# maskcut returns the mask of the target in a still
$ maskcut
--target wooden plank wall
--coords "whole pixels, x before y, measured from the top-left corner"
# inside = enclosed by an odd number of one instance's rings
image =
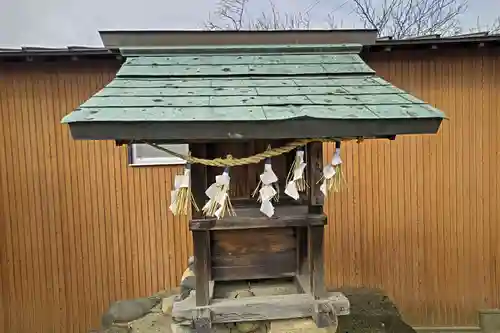
[[[67,128],[60,124],[61,117],[77,106],[111,79],[117,69],[116,64],[94,63],[77,63],[67,66],[54,64],[43,68],[23,64],[21,68],[1,71],[0,92],[1,125],[0,130],[0,182],[1,222],[6,251],[2,251],[3,308],[0,313],[5,313],[7,332],[22,333],[26,332],[55,333],[86,332],[93,327],[98,327],[101,313],[106,309],[110,301],[149,294],[155,291],[177,285],[191,250],[186,221],[172,216],[168,211],[168,198],[176,168],[155,167],[131,169],[127,165],[126,147],[116,148],[113,143],[79,142],[71,140]]]
[[[327,281],[333,285],[373,286],[385,289],[396,302],[407,319],[414,325],[477,325],[477,310],[481,308],[500,308],[500,176],[496,170],[500,167],[500,142],[497,133],[500,122],[500,53],[475,50],[468,52],[453,51],[399,52],[373,54],[366,60],[379,74],[397,86],[407,90],[444,111],[451,120],[444,122],[438,136],[417,136],[401,137],[392,142],[367,142],[349,145],[343,152],[349,189],[327,203],[330,224],[326,239]],[[328,157],[333,150],[328,147]]]
[[[7,332],[85,332],[99,324],[99,317],[111,301],[145,295],[177,284],[192,248],[185,219],[174,218],[168,211],[168,194],[177,168],[160,167],[128,168],[125,148],[115,147],[113,143],[80,142],[71,140],[67,128],[59,124],[61,117],[82,102],[112,78],[118,64],[94,61],[90,63],[54,64],[43,67],[25,64],[0,69],[0,310],[0,328]],[[500,57],[482,52],[445,54],[387,53],[370,56],[369,63],[383,76],[444,110],[450,118],[438,136],[398,138],[395,142],[368,142],[346,145],[343,153],[348,189],[327,203],[330,222],[325,242],[327,282],[331,285],[363,285],[385,288],[413,325],[476,325],[476,309],[499,307],[500,214],[499,143],[495,133],[499,123],[500,87]],[[331,157],[332,146],[325,146],[327,158]]]

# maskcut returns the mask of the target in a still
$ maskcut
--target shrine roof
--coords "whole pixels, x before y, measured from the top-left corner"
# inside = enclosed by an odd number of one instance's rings
[[[359,56],[361,45],[244,45],[199,47],[176,47],[133,50],[121,49],[126,60],[112,81],[61,121],[69,125],[74,139],[153,140],[175,141],[273,138],[344,137],[380,137],[408,134],[436,133],[444,116],[442,112],[379,77]]]

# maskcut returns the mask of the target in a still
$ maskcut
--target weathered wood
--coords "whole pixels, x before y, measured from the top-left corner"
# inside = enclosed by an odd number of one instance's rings
[[[294,318],[311,317],[314,312],[314,301],[310,296],[305,294],[300,295],[295,295],[266,296],[260,297],[249,297],[241,299],[235,299],[215,300],[209,307],[212,312],[212,322],[216,323],[241,322],[245,321],[266,320]],[[180,306],[174,310],[173,316],[177,317],[190,318],[191,309],[182,309]]]
[[[323,247],[324,227],[308,227],[308,242],[309,262],[310,282],[310,286],[312,294],[316,299],[324,297],[326,291],[324,283],[324,266]]]
[[[210,309],[206,308],[198,308],[193,310],[193,322],[195,330],[198,333],[210,333],[211,331],[212,326],[211,313]]]
[[[242,254],[238,253],[231,253],[220,255],[212,254],[212,268],[223,267],[234,267],[257,266],[272,266],[277,264],[295,268],[296,266],[296,250],[292,248],[293,249],[284,250],[273,253],[260,252],[244,253]]]
[[[248,184],[249,164],[228,169],[231,179],[229,193],[231,200],[238,200],[238,198],[250,198],[251,191]],[[246,142],[220,142],[216,144],[215,143],[209,144],[208,157],[210,159],[220,158],[229,155],[235,158],[241,158],[255,154],[256,152],[246,153]],[[225,169],[221,167],[209,167],[207,171],[209,184],[213,183],[216,176],[221,174]]]
[[[293,228],[267,228],[265,229],[251,229],[244,232],[239,230],[228,230],[212,231],[212,273],[214,281],[222,281],[293,276],[296,270],[296,242]]]
[[[209,293],[208,292],[209,296],[209,304],[212,299],[213,299],[215,290],[215,281],[211,280],[210,280],[208,285]]]
[[[310,283],[310,276],[307,272],[307,274],[299,274],[297,273],[294,278],[294,281],[298,291],[300,293],[312,294]]]
[[[294,281],[300,293],[311,293],[310,276],[308,254],[308,228],[296,228],[296,232],[297,256],[296,258],[297,262],[297,268],[296,275]]]
[[[254,196],[250,198],[232,198],[232,203],[235,210],[241,210],[245,211],[246,209],[253,208],[260,208],[261,203],[258,202]],[[294,199],[284,194],[284,190],[285,189],[279,189],[283,191],[283,193],[280,193],[280,197],[279,204],[276,208],[285,207],[293,209],[302,205],[307,205],[306,203],[302,203],[298,200],[294,200]],[[262,166],[261,172],[255,172],[255,177],[258,178],[262,171],[264,167]],[[273,166],[274,173],[279,177],[277,170],[274,170]],[[256,187],[249,187],[253,191]],[[258,183],[259,179],[256,179],[256,183]],[[287,166],[286,170],[290,169]],[[286,177],[286,173],[285,175],[281,177]]]
[[[256,187],[259,181],[258,180],[259,169],[257,164],[248,164],[248,172],[246,182],[248,185],[248,199],[250,200],[251,191]],[[245,155],[250,156],[251,156],[257,153],[256,148],[256,142],[255,140],[251,140],[246,143],[246,145],[245,150],[247,154]],[[233,202],[233,208],[234,206],[234,200]]]
[[[206,199],[205,191],[207,187],[207,168],[200,164],[191,164],[191,189],[193,196],[194,200],[197,204],[200,209],[198,212],[193,206],[192,209],[192,218],[203,218],[203,213],[201,212],[201,208],[204,204]],[[206,157],[206,144],[197,143],[195,144],[190,144],[189,148],[193,156],[196,156],[202,158]]]
[[[259,175],[264,171],[264,160],[259,163],[240,166],[230,169],[230,175],[231,179],[230,186],[230,196],[234,208],[247,207],[249,203],[254,207],[259,207],[260,205],[256,200],[256,198],[251,196],[259,181]],[[264,152],[268,146],[277,147],[285,145],[290,140],[248,140],[239,142],[234,141],[228,142],[221,142],[209,144],[209,148],[207,154],[209,159],[213,159],[227,156],[229,154],[236,158],[240,158],[253,155]],[[287,154],[283,154],[272,159],[272,166],[280,181],[286,178],[288,170],[286,162]],[[223,168],[217,167],[211,167],[207,169],[209,183],[213,182],[216,176],[222,173]],[[280,197],[284,199],[288,199],[285,195]],[[280,189],[284,189],[283,183]]]
[[[321,184],[320,180],[322,176],[323,158],[323,146],[321,142],[312,142],[306,145],[307,173],[307,177],[309,185],[308,191],[309,201],[309,213],[319,214],[323,214],[323,203],[324,197],[320,189]]]
[[[312,225],[322,225],[326,224],[326,217],[323,213],[317,214],[308,214],[308,206],[275,206],[276,210],[275,215],[271,218],[266,217],[257,208],[245,208],[235,209],[237,216],[233,217],[229,217],[219,220],[214,218],[194,219],[190,222],[190,230],[228,230],[232,229],[236,230],[247,229],[284,227],[306,227]]]
[[[281,278],[286,277],[291,277],[295,276],[295,266],[288,263],[281,264],[272,266],[251,266],[229,267],[216,267],[212,268],[212,274],[214,281],[236,281],[256,279]]]
[[[323,302],[316,302],[314,305],[314,310],[313,319],[315,323],[318,328],[323,328],[335,326],[336,327],[338,326],[338,322],[337,315],[333,306],[327,301]]]
[[[211,315],[212,323],[222,323],[265,320],[276,320],[281,319],[315,317],[316,309],[330,308],[334,309],[337,315],[344,315],[348,314],[349,303],[346,297],[340,293],[329,293],[327,298],[320,300],[315,300],[311,295],[305,294],[282,295],[276,296],[258,296],[239,299],[216,299],[212,301],[212,304],[203,308],[210,309]],[[192,316],[192,312],[196,307],[191,297],[188,299],[174,303],[172,314],[173,317],[182,319],[191,320]],[[321,305],[321,308],[315,307],[317,303],[330,305]]]
[[[193,231],[193,243],[195,263],[194,262],[196,281],[196,302],[197,306],[204,306],[209,304],[210,300],[210,293],[209,282],[211,279],[210,254],[210,235],[209,231]]]
[[[245,231],[233,230],[228,230],[214,231],[212,235],[213,246],[212,253],[215,256],[221,256],[229,253],[233,255],[255,253],[269,253],[280,252],[295,249],[295,236],[291,228],[267,228],[265,229],[254,229]]]
[[[326,293],[327,297],[326,296],[327,300],[332,304],[335,309],[335,313],[339,316],[348,315],[350,314],[350,304],[349,300],[343,293],[339,292],[328,292]]]
[[[296,232],[297,264],[297,273],[300,275],[309,273],[309,267],[307,262],[308,254],[308,229],[303,227],[295,228]]]

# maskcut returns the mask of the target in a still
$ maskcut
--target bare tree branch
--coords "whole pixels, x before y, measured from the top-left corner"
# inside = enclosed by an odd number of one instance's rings
[[[378,29],[380,35],[389,35],[398,39],[432,34],[449,35],[455,34],[459,26],[458,16],[464,13],[467,8],[467,0],[383,0],[383,3],[375,5],[372,0],[352,0],[354,5],[354,11],[357,15],[364,23],[366,28],[373,28]]]
[[[343,22],[337,22],[334,13],[342,7],[351,4],[353,13],[361,20],[365,27],[379,30],[379,36],[391,36],[396,39],[408,38],[429,35],[457,35],[463,31],[460,25],[459,18],[467,9],[467,0],[329,0],[336,1],[337,8],[326,14],[325,22],[331,30],[343,26]],[[317,0],[302,12],[280,12],[274,2],[270,0],[268,10],[263,11],[256,17],[252,18],[247,15],[247,10],[250,0],[219,0],[218,7],[215,13],[215,21],[210,16],[205,26],[210,30],[276,30],[309,29],[311,25],[310,13],[313,8],[319,4],[321,0]],[[484,27],[483,31],[487,31],[500,33],[500,16],[490,26]],[[480,24],[473,30],[480,31]]]
[[[269,0],[269,11],[264,11],[256,18],[251,19],[246,16],[246,10],[249,0],[219,0],[218,8],[215,12],[216,21],[209,16],[208,20],[205,24],[206,29],[211,30],[281,30],[306,29],[310,29],[310,17],[309,13],[320,0],[318,0],[312,4],[303,12],[294,13],[290,12],[281,13],[277,8],[273,1]],[[220,20],[222,23],[215,23]]]
[[[479,16],[476,21],[476,26],[470,29],[469,30],[470,33],[487,32],[492,33],[500,33],[500,17],[499,15],[491,24],[487,25],[482,25],[480,22]]]
[[[497,17],[494,22],[490,27],[490,32],[495,33],[500,33],[500,17]]]
[[[246,6],[249,0],[219,0],[218,7],[214,15],[226,23],[222,26],[215,23],[209,16],[209,20],[205,23],[205,27],[209,30],[240,30],[243,28]]]
[[[270,0],[270,7],[271,11],[270,16],[263,11],[261,14],[255,21],[252,25],[253,28],[257,30],[280,30],[303,29],[310,29],[310,18],[307,12],[304,14],[300,13],[294,14],[286,13],[282,15],[277,9],[275,4]]]

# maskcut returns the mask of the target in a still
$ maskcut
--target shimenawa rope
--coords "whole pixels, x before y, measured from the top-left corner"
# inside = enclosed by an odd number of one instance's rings
[[[283,146],[269,149],[265,151],[248,157],[240,158],[235,158],[231,156],[225,158],[205,159],[178,153],[163,147],[155,143],[145,143],[160,150],[182,159],[191,164],[200,164],[208,166],[221,167],[229,167],[246,165],[251,164],[257,164],[266,159],[278,156],[291,151],[299,147],[302,147],[311,142],[332,142],[341,140],[339,139],[322,139],[315,138],[311,139],[302,139],[291,142]],[[346,141],[349,139],[342,139],[342,141]]]

